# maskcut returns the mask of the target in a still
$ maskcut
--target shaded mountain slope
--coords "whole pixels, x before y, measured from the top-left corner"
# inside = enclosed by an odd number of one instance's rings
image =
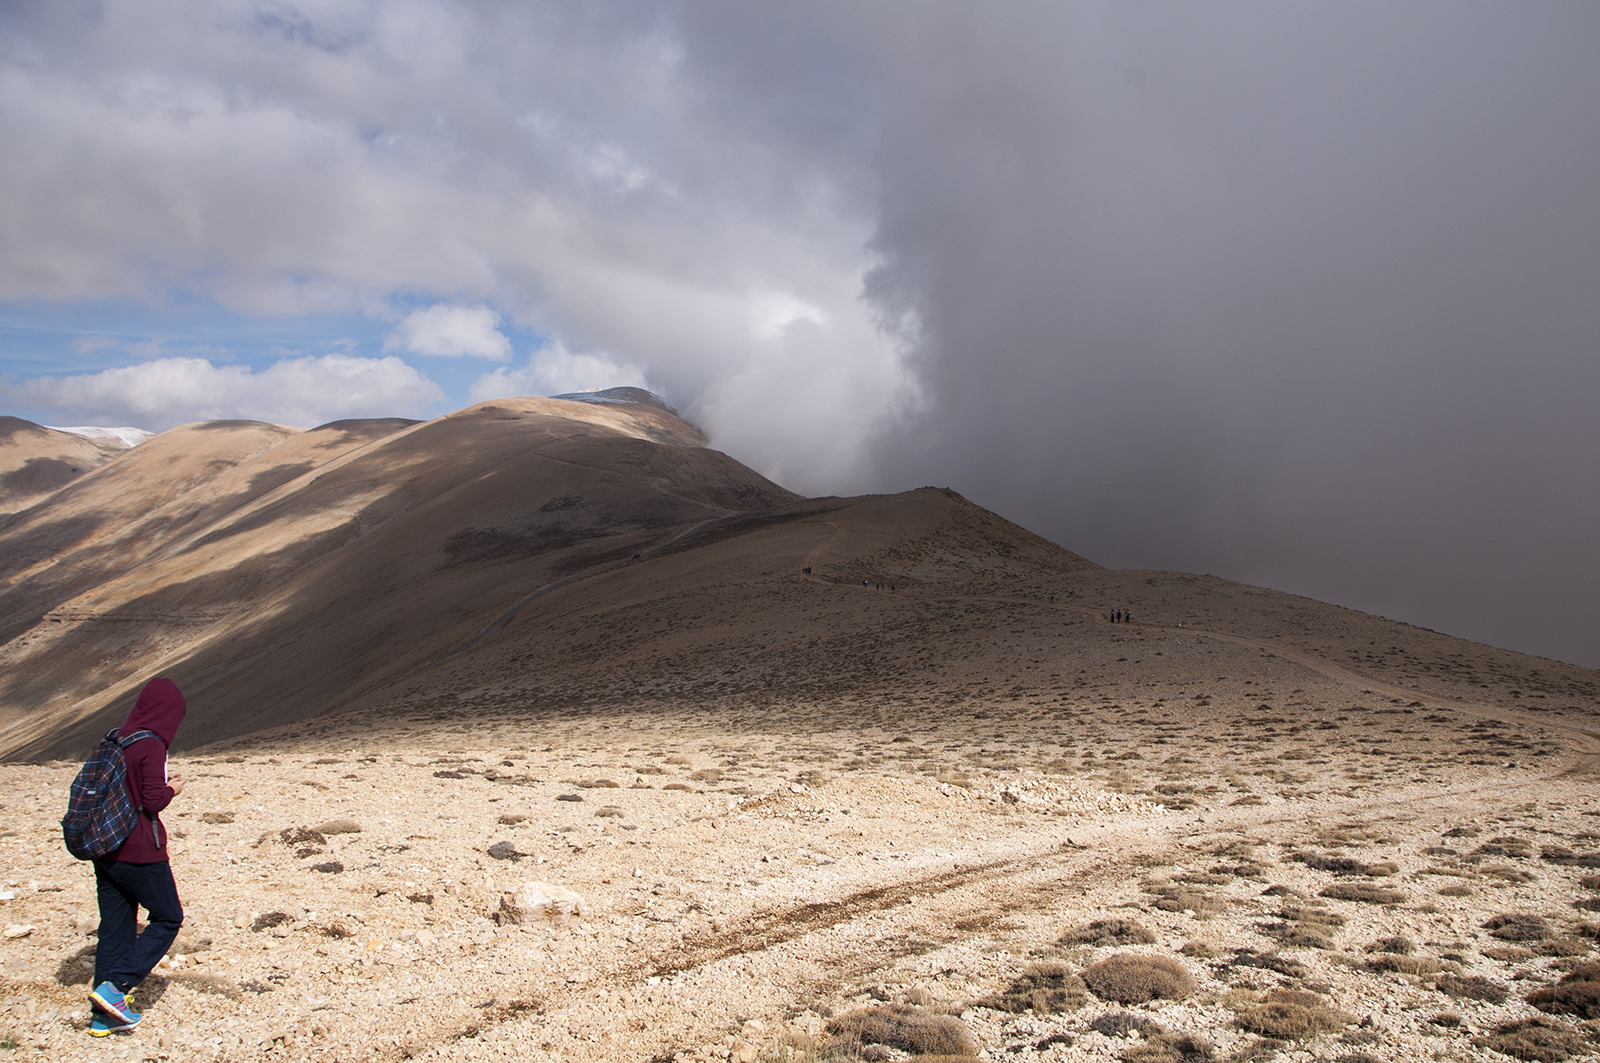
[[[81,435],[56,430],[11,416],[0,416],[0,515],[24,509],[73,480],[108,461],[124,448],[94,441]]]
[[[486,609],[505,605],[523,579],[538,581],[631,556],[711,518],[784,504],[796,497],[704,445],[699,432],[663,411],[643,406],[587,405],[526,398],[486,403],[423,424],[346,422],[306,431],[256,424],[208,423],[167,432],[63,490],[0,532],[9,559],[0,609],[10,620],[0,662],[0,747],[79,746],[117,714],[116,699],[158,670],[176,678],[192,699],[184,740],[194,743],[314,714],[362,689],[395,678],[468,633]]]

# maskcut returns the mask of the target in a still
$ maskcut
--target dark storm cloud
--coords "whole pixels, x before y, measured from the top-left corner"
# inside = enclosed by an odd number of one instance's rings
[[[880,469],[895,484],[948,480],[972,498],[1106,564],[1212,571],[1587,665],[1600,665],[1600,553],[1589,544],[1600,521],[1600,211],[1593,190],[1600,186],[1600,13],[1590,6],[1341,5],[965,7],[920,24],[878,27],[887,101],[875,298],[917,314],[923,333],[914,361],[928,404],[922,416],[881,440]]]
[[[366,313],[394,322],[393,351],[503,358],[494,321],[550,339],[480,376],[472,397],[624,382],[656,385],[708,429],[719,447],[809,494],[944,484],[1106,565],[1210,570],[1505,645],[1600,666],[1600,475],[1600,298],[1600,67],[1600,10],[1589,4],[669,3],[107,1],[94,5],[15,4],[0,15],[0,301],[66,303],[183,293],[246,314]],[[228,374],[171,358],[122,367],[133,383],[181,371],[195,411]],[[123,381],[74,376],[68,363],[47,381],[4,384],[14,394],[125,395]],[[431,382],[396,355],[359,363],[379,394],[425,395]],[[311,375],[279,373],[284,410],[318,399]],[[402,322],[483,323],[438,343]]]

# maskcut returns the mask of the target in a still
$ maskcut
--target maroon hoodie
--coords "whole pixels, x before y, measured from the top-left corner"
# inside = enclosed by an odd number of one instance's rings
[[[158,815],[172,800],[175,791],[166,783],[167,752],[186,711],[185,699],[174,682],[165,678],[156,678],[147,683],[119,731],[119,735],[128,735],[140,730],[150,730],[158,737],[141,739],[125,749],[127,785],[134,804],[142,810],[133,832],[112,857],[117,862],[146,863],[167,861],[166,834]]]

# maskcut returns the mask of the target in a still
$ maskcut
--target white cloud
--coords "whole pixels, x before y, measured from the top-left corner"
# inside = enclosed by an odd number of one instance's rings
[[[498,329],[499,315],[486,306],[459,306],[439,304],[411,312],[400,323],[385,343],[384,350],[402,349],[417,354],[437,356],[472,356],[504,361],[511,357],[511,343]]]
[[[496,398],[533,395],[544,396],[622,386],[649,387],[644,372],[637,366],[605,353],[573,353],[558,343],[548,345],[532,353],[527,365],[519,369],[497,369],[480,377],[470,388],[470,397],[473,403]]]
[[[860,299],[881,200],[871,171],[876,119],[852,46],[805,32],[800,63],[766,62],[793,38],[760,17],[552,3],[469,5],[437,0],[292,6],[243,0],[103,0],[90,20],[68,5],[37,5],[6,27],[14,44],[0,53],[0,241],[0,259],[0,299],[71,301],[192,296],[249,314],[386,313],[396,299],[438,299],[396,327],[385,353],[503,360],[472,392],[547,392],[651,380],[725,448],[759,465],[789,446],[808,456],[797,490],[863,487],[867,471],[860,428],[888,417],[914,381],[892,342],[874,333],[871,306]],[[491,308],[556,342],[519,369]],[[784,338],[820,327],[792,372],[770,364],[795,348]],[[794,377],[854,383],[849,390],[790,386]],[[849,479],[825,481],[821,469],[845,470]]]
[[[421,416],[444,397],[438,386],[396,357],[364,358],[341,354],[280,360],[258,373],[239,365],[217,366],[201,358],[168,358],[87,374],[35,378],[17,383],[0,383],[0,398],[14,406],[49,410],[59,419],[101,424],[131,424],[158,431],[190,421],[237,418],[306,426],[352,417]]]

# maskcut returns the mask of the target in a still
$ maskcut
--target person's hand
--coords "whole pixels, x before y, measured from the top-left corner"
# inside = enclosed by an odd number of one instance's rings
[[[181,773],[175,772],[169,776],[168,784],[174,792],[175,796],[182,793],[185,783],[184,777]]]

